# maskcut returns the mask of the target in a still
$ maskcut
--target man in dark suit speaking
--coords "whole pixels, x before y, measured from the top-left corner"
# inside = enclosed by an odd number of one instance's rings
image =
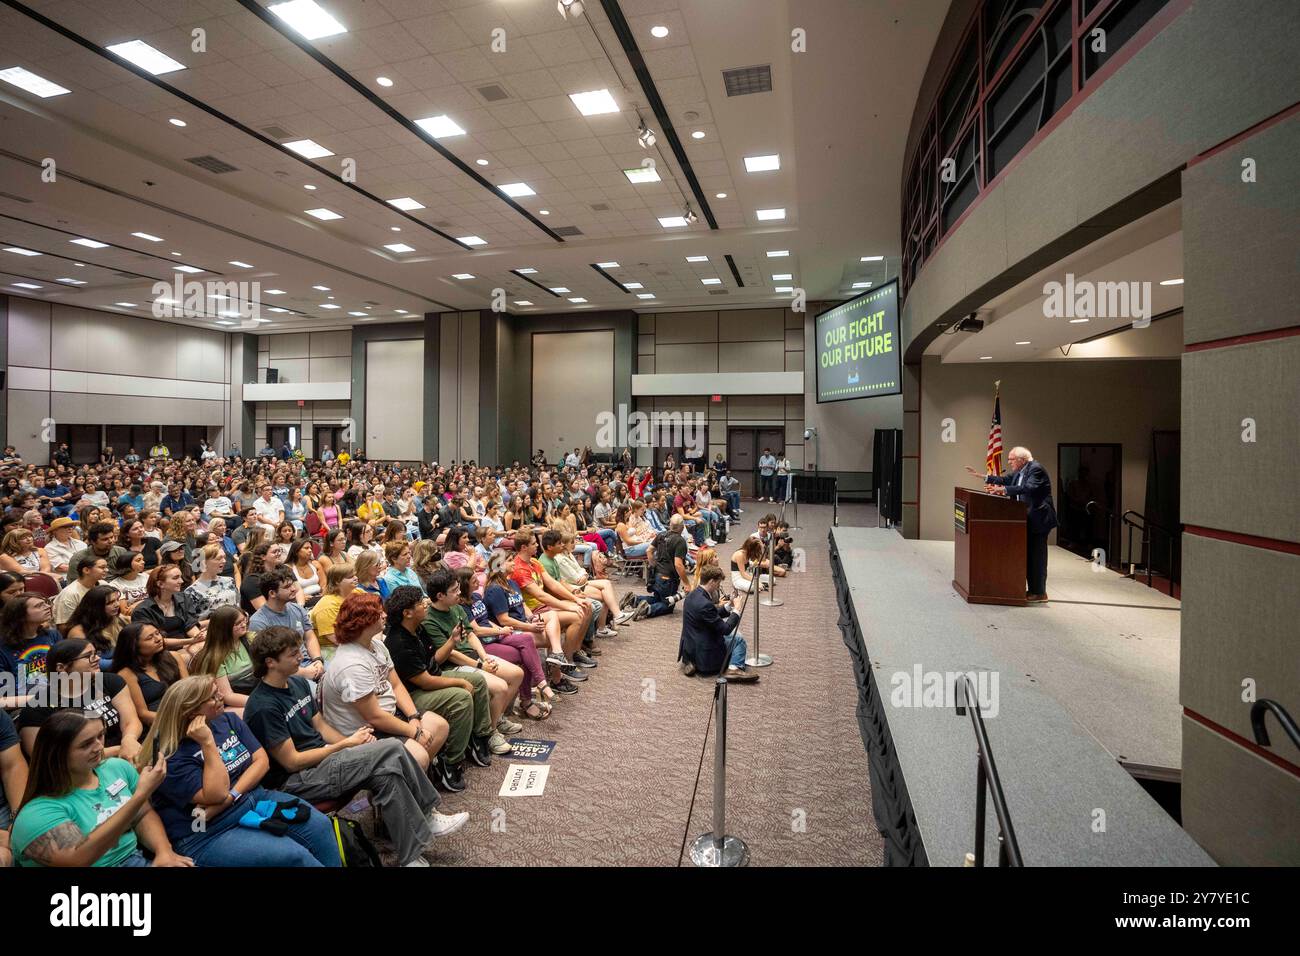
[[[987,493],[1004,495],[1027,503],[1027,599],[1031,604],[1048,601],[1046,590],[1047,564],[1047,540],[1051,531],[1058,523],[1051,492],[1051,481],[1044,467],[1034,460],[1030,450],[1019,446],[1012,449],[1008,455],[1009,473],[999,476],[983,475]],[[979,472],[969,468],[969,472],[979,477]]]
[[[739,614],[720,598],[720,587],[725,573],[716,565],[708,565],[701,571],[699,586],[691,590],[685,599],[683,624],[678,658],[682,663],[682,671],[688,676],[697,673],[708,675],[724,672],[729,681],[756,682],[759,675],[746,667],[747,645],[738,634],[728,648],[728,638],[739,623]]]

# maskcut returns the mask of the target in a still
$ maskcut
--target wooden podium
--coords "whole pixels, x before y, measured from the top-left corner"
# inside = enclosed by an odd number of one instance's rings
[[[1027,505],[1022,502],[962,487],[954,487],[954,588],[969,603],[1026,606],[1026,525]]]

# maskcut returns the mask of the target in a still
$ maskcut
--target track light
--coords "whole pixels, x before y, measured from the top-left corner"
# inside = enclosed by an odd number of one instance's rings
[[[644,149],[648,149],[654,146],[657,140],[655,133],[642,122],[639,124],[637,142]]]
[[[576,18],[582,16],[584,9],[584,5],[582,0],[557,0],[557,10],[563,19]]]
[[[698,216],[694,212],[688,203],[682,216],[688,224],[693,224],[698,221]]]

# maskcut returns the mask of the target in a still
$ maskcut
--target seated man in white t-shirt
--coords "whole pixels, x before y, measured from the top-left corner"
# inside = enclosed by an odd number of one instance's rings
[[[258,499],[254,501],[252,508],[254,520],[258,523],[266,526],[273,530],[284,521],[284,506],[282,501],[274,495],[272,487],[268,484],[262,488]]]

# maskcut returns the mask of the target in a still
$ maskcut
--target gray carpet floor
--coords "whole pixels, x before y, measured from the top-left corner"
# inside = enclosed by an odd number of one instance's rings
[[[498,796],[510,760],[497,757],[490,768],[468,767],[466,791],[442,798],[443,812],[470,811],[470,822],[458,833],[437,842],[428,857],[436,865],[562,865],[677,866],[684,843],[712,828],[713,732],[704,738],[713,696],[712,680],[682,676],[676,663],[681,617],[675,614],[623,626],[618,637],[600,641],[599,665],[577,695],[559,702],[546,722],[526,721],[520,737],[555,741],[545,793],[530,797]],[[827,544],[831,507],[804,505],[794,543],[805,550],[806,571],[778,580],[777,593],[784,606],[760,609],[760,646],[775,660],[755,685],[732,685],[729,690],[727,830],[747,841],[753,866],[880,866],[883,850],[872,819],[867,763],[855,718],[856,694],[848,654],[838,630]],[[725,563],[739,536],[753,531],[756,519],[774,506],[746,500],[740,524],[721,550]],[[841,506],[841,525],[876,525],[873,506]],[[740,629],[753,651],[753,602]],[[615,577],[618,593],[636,586],[635,580]]]

